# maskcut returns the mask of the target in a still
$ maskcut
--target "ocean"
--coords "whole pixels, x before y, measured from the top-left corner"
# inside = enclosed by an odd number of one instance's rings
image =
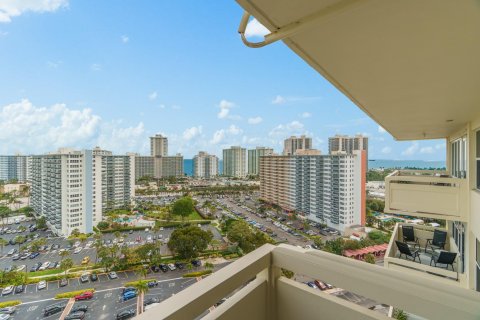
[[[431,168],[440,169],[446,167],[445,161],[435,161],[413,160],[396,160],[374,159],[370,159],[368,163],[368,169],[381,168],[405,168],[407,167],[412,168],[427,169]],[[193,159],[184,159],[184,173],[188,176],[193,176]],[[223,172],[223,161],[219,159],[219,172]]]
[[[381,168],[392,168],[399,169],[408,167],[409,168],[428,169],[432,168],[437,169],[445,168],[446,166],[445,161],[434,161],[412,160],[394,160],[370,159],[368,163],[368,169]]]
[[[185,175],[189,176],[193,176],[193,159],[184,159],[184,171]],[[221,160],[219,160],[219,171],[220,173],[223,172],[223,161]]]

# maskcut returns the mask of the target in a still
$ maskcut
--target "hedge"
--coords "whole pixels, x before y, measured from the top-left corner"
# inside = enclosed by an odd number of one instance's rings
[[[22,303],[20,300],[12,300],[10,301],[0,302],[0,308],[3,308],[7,307],[14,306],[18,305]]]
[[[144,282],[147,283],[152,281],[156,281],[156,279],[146,279],[144,280],[140,280],[128,282],[123,285],[126,287],[135,286],[136,284],[140,282]]]
[[[209,270],[204,270],[196,272],[194,272],[183,274],[183,277],[198,277],[210,274],[212,273],[212,270],[207,269]]]
[[[85,292],[95,292],[95,289],[93,288],[90,288],[86,289],[80,290],[68,292],[57,294],[55,297],[55,299],[69,298],[72,298]]]
[[[65,278],[65,276],[62,272],[62,274],[48,277],[40,278],[28,278],[26,282],[26,284],[34,284],[39,282],[43,280],[47,282],[60,280],[63,278]],[[72,274],[67,274],[66,278],[72,278],[77,277],[76,275]]]
[[[64,272],[65,271],[63,271],[59,269],[47,269],[49,270],[45,270],[33,272],[29,272],[28,275],[29,277],[33,277],[49,275],[53,275]]]

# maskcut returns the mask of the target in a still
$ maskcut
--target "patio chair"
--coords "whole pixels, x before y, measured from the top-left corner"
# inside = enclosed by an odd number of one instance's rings
[[[403,254],[404,256],[405,254],[405,258],[407,261],[409,256],[410,257],[415,261],[417,257],[419,259],[419,263],[421,263],[419,249],[412,251],[411,251],[409,246],[405,243],[400,241],[395,241],[396,245],[400,252],[400,254],[399,258],[401,258]]]
[[[417,245],[420,250],[420,245],[419,240],[414,234],[414,230],[413,226],[402,226],[403,242],[407,244],[408,245],[413,245],[413,249],[415,249]]]
[[[437,264],[444,264],[446,269],[447,269],[450,264],[454,272],[454,268],[453,264],[455,261],[457,254],[458,253],[445,251],[440,251],[439,253],[435,252],[433,253],[431,258],[430,265],[432,265],[432,261],[437,268]]]
[[[427,248],[430,247],[433,253],[436,250],[444,250],[446,242],[447,237],[447,233],[448,232],[435,229],[434,232],[433,239],[427,239],[427,242],[425,248],[425,253],[427,252]]]

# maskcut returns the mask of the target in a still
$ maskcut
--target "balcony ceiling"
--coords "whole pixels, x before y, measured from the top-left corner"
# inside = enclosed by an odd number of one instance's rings
[[[475,117],[480,116],[480,1],[472,0],[453,1],[449,0],[405,0],[401,1],[367,0],[345,1],[331,0],[237,0],[239,4],[272,31],[318,12],[318,18],[308,26],[284,40],[287,45],[397,139],[402,140],[445,138]]]

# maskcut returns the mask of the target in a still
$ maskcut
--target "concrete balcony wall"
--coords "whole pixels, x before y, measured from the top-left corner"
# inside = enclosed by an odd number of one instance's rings
[[[158,306],[137,317],[141,320],[168,319],[194,319],[202,316],[206,319],[264,319],[269,320],[306,319],[388,319],[386,316],[337,297],[310,288],[306,285],[281,276],[281,267],[299,274],[315,279],[321,279],[338,287],[374,300],[380,303],[389,304],[414,314],[430,319],[477,319],[480,312],[480,293],[428,279],[419,275],[400,272],[316,250],[307,250],[287,245],[265,245],[243,257],[163,302]],[[229,298],[217,308],[211,307],[223,297]]]
[[[385,212],[388,213],[430,218],[443,219],[453,221],[468,221],[469,204],[468,203],[468,182],[464,179],[435,176],[429,171],[395,171],[385,179]],[[438,174],[446,175],[448,173],[435,171]]]

